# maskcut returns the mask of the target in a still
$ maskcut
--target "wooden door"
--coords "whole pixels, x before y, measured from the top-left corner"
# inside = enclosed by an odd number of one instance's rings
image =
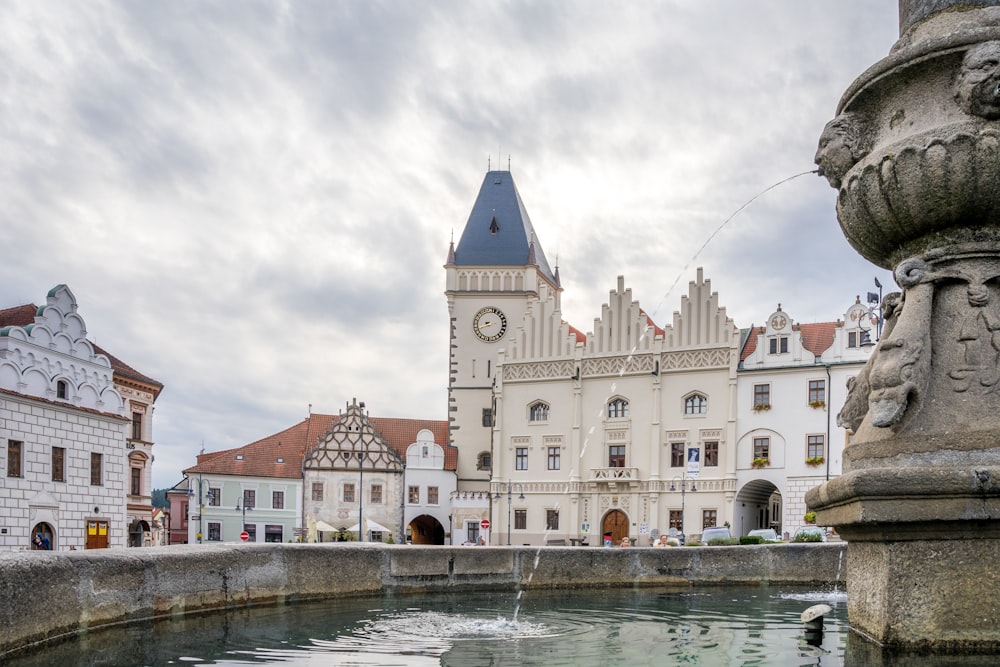
[[[109,526],[107,521],[99,520],[87,520],[86,543],[86,548],[91,549],[108,548],[109,544]]]
[[[613,545],[618,545],[623,537],[628,536],[628,520],[626,515],[620,510],[611,510],[604,518],[602,522],[602,536],[606,539],[609,533]]]

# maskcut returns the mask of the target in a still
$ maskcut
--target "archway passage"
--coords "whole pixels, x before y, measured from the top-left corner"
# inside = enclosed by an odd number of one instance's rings
[[[604,541],[610,538],[613,545],[618,545],[623,537],[628,536],[628,519],[624,512],[617,510],[612,510],[605,515],[602,521],[602,534]]]
[[[147,545],[150,532],[149,524],[145,520],[137,519],[131,524],[129,531],[129,547],[141,547]]]
[[[782,497],[780,492],[772,483],[765,480],[753,480],[742,487],[736,496],[733,531],[733,535],[746,535],[750,530],[765,528],[773,528],[781,537],[783,524],[782,517]]]
[[[41,550],[46,549],[51,550],[55,548],[55,538],[54,531],[51,525],[44,522],[40,522],[33,527],[29,536],[30,546],[31,550]],[[34,540],[36,535],[41,535],[43,546],[36,545]]]
[[[407,527],[407,538],[413,545],[444,545],[445,531],[443,525],[436,519],[432,516],[424,514],[414,518]]]

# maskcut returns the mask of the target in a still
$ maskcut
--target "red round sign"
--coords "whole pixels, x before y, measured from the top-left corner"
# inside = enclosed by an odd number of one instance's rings
[[[489,530],[490,526],[490,521],[487,519],[483,519],[480,524],[481,530]]]
[[[245,531],[242,531],[240,535],[240,539],[245,542],[249,540],[249,533]]]

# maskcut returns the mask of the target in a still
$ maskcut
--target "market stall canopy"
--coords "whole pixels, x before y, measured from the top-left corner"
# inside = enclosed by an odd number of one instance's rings
[[[316,522],[316,530],[324,532],[339,532],[339,529],[336,528],[325,522],[321,520]]]
[[[366,519],[367,530],[370,531],[393,532],[390,529],[370,519]],[[355,524],[347,529],[350,532],[358,532],[360,524]]]

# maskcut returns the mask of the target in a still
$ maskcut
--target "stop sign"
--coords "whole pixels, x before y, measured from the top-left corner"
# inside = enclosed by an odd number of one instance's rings
[[[240,535],[240,539],[245,542],[249,540],[249,533],[245,531],[242,531]]]
[[[489,530],[490,526],[490,521],[487,519],[483,519],[480,524],[481,530]]]

